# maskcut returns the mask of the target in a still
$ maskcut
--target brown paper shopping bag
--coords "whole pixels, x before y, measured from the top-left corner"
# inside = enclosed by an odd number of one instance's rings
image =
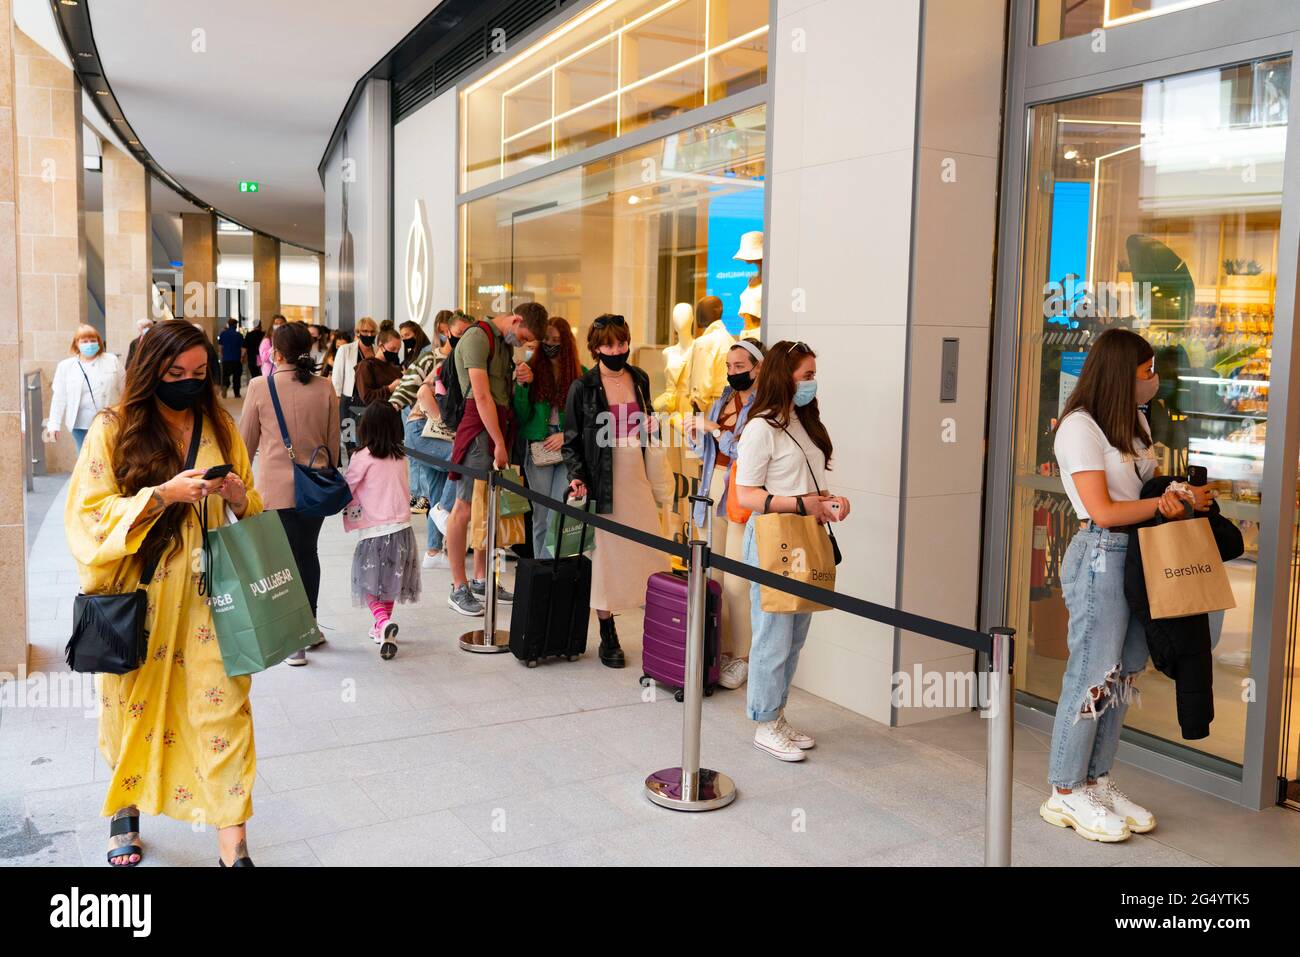
[[[755,540],[760,568],[792,580],[831,590],[835,589],[836,571],[833,548],[827,531],[814,517],[782,513],[772,513],[755,516]],[[766,586],[760,586],[761,609],[766,612],[789,613],[812,612],[828,610],[827,606]]]
[[[1236,602],[1208,520],[1203,517],[1139,528],[1138,532],[1151,617],[1155,619],[1175,618],[1234,608]]]
[[[486,547],[487,492],[487,483],[482,480],[475,480],[471,509],[471,518],[468,542],[471,548],[481,549]],[[501,516],[499,510],[496,531],[496,548],[503,548],[522,543],[526,540],[526,522],[531,519],[528,513]]]

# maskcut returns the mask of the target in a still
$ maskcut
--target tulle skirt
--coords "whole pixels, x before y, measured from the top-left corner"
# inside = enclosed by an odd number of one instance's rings
[[[411,603],[419,600],[421,588],[420,553],[411,527],[407,526],[399,531],[359,541],[354,552],[352,567],[352,604],[365,608],[371,595],[384,602]]]

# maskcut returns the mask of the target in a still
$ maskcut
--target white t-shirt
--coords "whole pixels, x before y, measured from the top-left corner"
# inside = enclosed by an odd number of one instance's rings
[[[1127,457],[1109,442],[1103,431],[1090,414],[1080,409],[1068,415],[1058,426],[1054,442],[1054,452],[1060,469],[1063,485],[1080,519],[1090,518],[1075,486],[1073,473],[1089,471],[1104,471],[1111,501],[1135,501],[1139,499],[1142,485],[1154,475],[1156,464],[1153,449],[1138,447]],[[1143,426],[1149,429],[1146,418],[1139,413]]]
[[[796,496],[814,493],[825,487],[825,456],[808,435],[797,416],[792,416],[786,432],[765,418],[752,418],[747,421],[739,439],[736,481],[737,485],[766,488],[773,496]]]

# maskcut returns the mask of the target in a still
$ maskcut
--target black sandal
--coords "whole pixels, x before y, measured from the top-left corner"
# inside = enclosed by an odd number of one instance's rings
[[[114,867],[133,867],[138,865],[143,859],[142,847],[138,841],[139,829],[139,813],[126,814],[113,818],[110,825],[110,838],[133,833],[137,835],[137,841],[113,849],[107,852],[107,862]],[[120,858],[129,858],[133,854],[140,858],[133,862],[129,860],[119,863]]]
[[[234,867],[251,867],[255,866],[250,856],[244,856],[239,858],[231,865],[226,865],[223,859],[219,855],[219,864],[221,868]]]

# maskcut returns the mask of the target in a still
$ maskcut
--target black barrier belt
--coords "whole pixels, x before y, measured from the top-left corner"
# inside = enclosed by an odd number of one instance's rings
[[[670,554],[684,560],[689,560],[690,550],[687,545],[661,536],[642,531],[561,502],[499,476],[493,481],[497,486],[524,497],[551,510],[561,513],[571,518],[585,522],[610,533],[633,541],[643,546]]]
[[[579,509],[503,478],[498,473],[492,480],[493,484],[552,510],[655,550],[663,551],[684,560],[689,559],[690,551],[688,545],[625,525],[584,510]],[[424,453],[407,446],[405,451],[411,457],[444,470],[457,472],[479,480],[488,481],[488,471],[456,464]]]
[[[706,564],[725,573],[863,618],[931,637],[991,655],[992,639],[988,634],[864,600],[788,578],[717,554],[709,550]],[[685,544],[633,528],[559,501],[496,475],[491,482],[542,506],[650,548],[665,552],[684,560],[690,558],[690,548]],[[489,480],[489,470],[472,468],[432,456],[406,446],[406,453],[419,461],[485,481]]]
[[[914,614],[787,578],[764,569],[710,552],[708,565],[725,573],[854,615],[986,653],[992,653],[992,639],[985,633]]]
[[[417,460],[442,470],[468,476],[477,480],[489,481],[489,470],[454,463],[449,460],[436,457],[417,450],[408,445],[403,449],[407,455]]]

